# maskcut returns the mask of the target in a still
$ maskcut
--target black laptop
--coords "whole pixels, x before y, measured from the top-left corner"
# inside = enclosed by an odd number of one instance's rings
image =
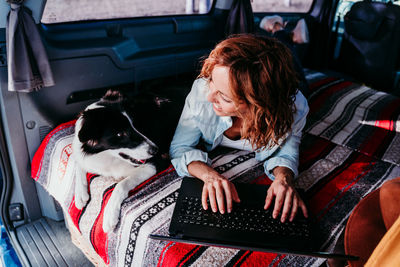
[[[172,217],[169,229],[169,236],[149,235],[154,239],[180,242],[211,246],[217,246],[247,250],[270,252],[328,258],[340,258],[348,260],[358,260],[356,256],[319,251],[318,229],[311,220],[304,217],[300,210],[292,222],[281,223],[279,219],[272,219],[272,206],[267,210],[263,209],[268,186],[240,183],[234,183],[242,202],[235,203],[231,213],[222,214],[218,212],[214,213],[211,209],[203,210],[201,203],[201,195],[203,182],[195,178],[184,177],[182,183]]]

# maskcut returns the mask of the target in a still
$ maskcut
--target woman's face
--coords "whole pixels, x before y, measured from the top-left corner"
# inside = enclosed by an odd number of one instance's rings
[[[248,107],[244,102],[240,103],[235,103],[233,100],[233,95],[229,85],[229,68],[224,66],[220,66],[216,65],[213,70],[210,77],[209,86],[210,90],[207,96],[207,100],[212,103],[213,109],[218,116],[230,116],[236,117],[242,114],[246,111]]]

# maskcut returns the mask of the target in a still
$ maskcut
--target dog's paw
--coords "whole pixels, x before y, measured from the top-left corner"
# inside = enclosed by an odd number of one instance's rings
[[[75,204],[76,208],[80,210],[84,208],[87,203],[89,199],[89,195],[88,192],[83,191],[78,194],[75,194]]]
[[[111,205],[107,204],[106,208],[105,206],[103,221],[103,231],[106,233],[108,233],[114,230],[115,226],[118,224],[119,218],[120,207],[114,207],[114,205]]]

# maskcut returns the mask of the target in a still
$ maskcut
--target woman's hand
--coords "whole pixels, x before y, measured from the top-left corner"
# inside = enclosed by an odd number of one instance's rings
[[[223,214],[224,214],[226,210],[229,214],[232,211],[233,201],[240,202],[239,196],[233,183],[213,169],[204,163],[195,161],[189,164],[188,167],[189,173],[196,177],[200,178],[204,183],[202,194],[202,206],[206,211],[208,207],[207,199],[209,199],[211,208],[214,213],[218,211]]]
[[[204,178],[204,184],[202,192],[202,204],[204,209],[207,210],[208,208],[207,199],[209,199],[212,211],[216,213],[218,209],[223,215],[226,209],[229,214],[232,211],[233,201],[240,202],[235,186],[227,179],[218,173],[216,174],[209,175]],[[224,204],[226,199],[226,205]]]
[[[273,218],[277,218],[282,208],[281,222],[285,222],[289,215],[289,220],[292,221],[296,214],[299,207],[300,207],[305,217],[308,217],[307,209],[303,201],[295,189],[293,183],[293,173],[289,168],[279,166],[279,167],[274,168],[273,172],[275,177],[275,179],[271,185],[267,193],[264,209],[268,209],[270,206],[274,197],[275,197],[275,203],[273,213]]]

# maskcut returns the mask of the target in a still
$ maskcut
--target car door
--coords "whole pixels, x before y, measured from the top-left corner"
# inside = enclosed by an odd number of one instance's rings
[[[47,52],[56,85],[30,93],[10,92],[8,86],[5,35],[6,19],[11,6],[3,0],[0,4],[0,56],[1,150],[1,166],[4,188],[2,196],[2,218],[25,265],[43,266],[45,256],[63,252],[62,247],[58,252],[45,250],[50,247],[28,237],[37,234],[37,221],[49,235],[58,236],[57,227],[52,227],[47,219],[63,222],[63,215],[59,205],[48,193],[31,178],[31,161],[41,142],[52,129],[61,123],[75,119],[77,115],[85,106],[99,98],[107,89],[116,88],[133,92],[146,89],[145,83],[155,84],[159,87],[166,87],[194,77],[201,57],[207,54],[217,41],[224,37],[224,22],[230,2],[219,4],[209,1],[202,1],[202,7],[193,1],[170,1],[166,2],[152,1],[117,1],[86,1],[26,0],[24,5],[30,9],[39,30],[42,41]],[[65,234],[65,226],[61,232]]]

